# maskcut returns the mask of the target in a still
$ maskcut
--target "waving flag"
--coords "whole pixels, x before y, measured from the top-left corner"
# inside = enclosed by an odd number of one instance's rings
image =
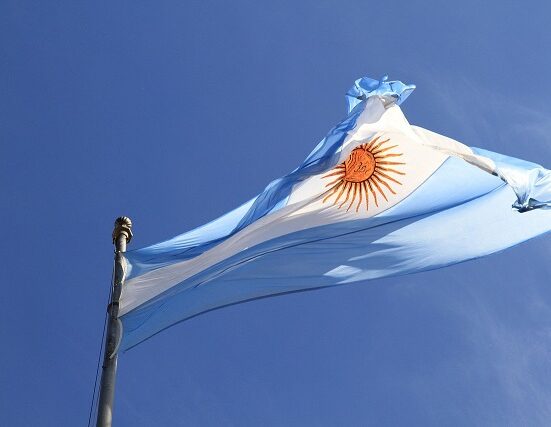
[[[127,268],[120,309],[124,332],[122,348],[127,349],[178,322],[216,308],[270,296],[434,269],[493,253],[549,231],[551,222],[551,173],[539,165],[464,145],[449,138],[409,124],[399,106],[416,87],[401,82],[363,78],[347,94],[349,115],[327,135],[300,166],[289,174],[270,183],[261,194],[229,213],[203,226],[164,242],[125,253]]]

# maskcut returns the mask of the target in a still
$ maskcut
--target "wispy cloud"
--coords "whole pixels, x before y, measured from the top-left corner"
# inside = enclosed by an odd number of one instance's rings
[[[534,99],[534,104],[526,104],[518,99],[526,99],[518,96],[508,88],[489,88],[479,81],[463,76],[449,76],[444,77],[433,74],[429,75],[421,73],[422,84],[425,89],[425,95],[430,98],[434,110],[447,116],[446,121],[452,125],[456,132],[459,131],[462,141],[467,144],[482,147],[535,161],[551,163],[551,110],[538,99]],[[452,137],[459,137],[456,135],[448,135]]]

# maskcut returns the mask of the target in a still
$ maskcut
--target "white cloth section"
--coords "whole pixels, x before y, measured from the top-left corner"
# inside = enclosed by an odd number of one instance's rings
[[[387,200],[380,195],[375,206],[373,199],[369,209],[339,209],[330,202],[322,202],[331,190],[326,188],[331,179],[324,178],[328,171],[312,176],[296,187],[292,192],[285,207],[260,219],[219,244],[196,257],[167,265],[128,280],[121,295],[120,310],[122,316],[181,282],[206,269],[249,248],[269,240],[305,229],[340,222],[370,218],[394,206],[406,198],[437,170],[447,158],[447,154],[423,145],[417,133],[413,131],[398,105],[393,105],[385,108],[381,100],[375,96],[368,100],[365,109],[360,116],[356,126],[346,139],[341,149],[339,162],[344,162],[355,148],[378,137],[380,142],[388,139],[387,147],[395,146],[386,152],[401,155],[390,159],[398,159],[401,164],[394,167],[404,174],[398,175],[401,185],[389,181],[396,194],[392,193],[384,188]]]
[[[411,128],[419,138],[423,145],[446,154],[461,158],[469,163],[474,165],[487,172],[492,174],[496,174],[496,165],[491,159],[475,154],[471,148],[459,142],[447,137],[417,126],[411,126]]]

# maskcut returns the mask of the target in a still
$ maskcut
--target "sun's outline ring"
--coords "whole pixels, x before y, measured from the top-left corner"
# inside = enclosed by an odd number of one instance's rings
[[[370,193],[376,207],[380,206],[376,195],[379,194],[388,202],[386,191],[396,195],[392,185],[403,185],[397,178],[406,174],[399,170],[400,166],[405,165],[404,162],[389,160],[403,155],[403,153],[391,152],[399,145],[386,145],[391,139],[380,140],[381,134],[371,140],[354,148],[346,160],[339,164],[330,172],[322,177],[323,179],[332,177],[336,177],[324,187],[330,187],[322,203],[334,197],[333,205],[337,205],[343,195],[346,196],[337,208],[340,209],[351,199],[346,210],[348,212],[358,196],[359,198],[355,211],[358,212],[363,200],[365,200],[365,209],[369,212]]]

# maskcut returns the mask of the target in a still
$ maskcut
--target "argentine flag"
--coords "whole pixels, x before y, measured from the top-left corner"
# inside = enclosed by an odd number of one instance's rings
[[[549,231],[551,224],[551,173],[539,165],[477,148],[468,147],[454,140],[408,123],[399,106],[416,87],[399,82],[361,78],[347,94],[348,116],[329,132],[300,166],[289,174],[270,183],[261,194],[225,215],[203,226],[158,244],[125,253],[126,279],[120,301],[120,317],[124,330],[121,348],[126,349],[179,322],[213,309],[265,297],[429,270],[494,253]]]

